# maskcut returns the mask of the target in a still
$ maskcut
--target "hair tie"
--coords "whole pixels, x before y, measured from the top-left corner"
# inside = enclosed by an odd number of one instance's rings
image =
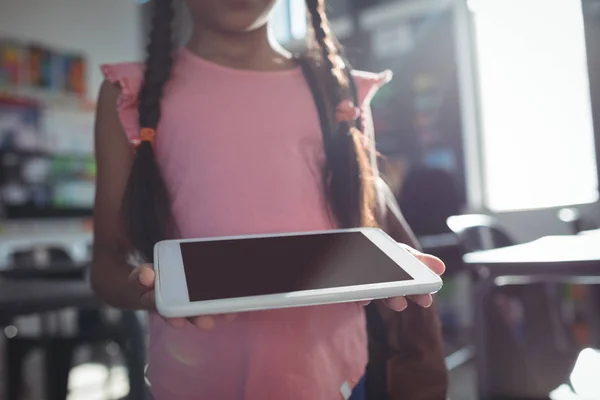
[[[335,114],[337,122],[348,122],[350,123],[355,121],[359,118],[360,114],[360,109],[354,105],[354,103],[350,100],[344,100],[337,106]]]
[[[142,128],[141,127],[139,136],[132,139],[131,142],[134,148],[136,149],[145,141],[149,142],[151,144],[153,143],[156,135],[155,129],[151,128]]]

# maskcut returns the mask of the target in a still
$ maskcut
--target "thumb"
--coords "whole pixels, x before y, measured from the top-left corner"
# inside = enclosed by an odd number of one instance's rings
[[[150,264],[145,264],[136,268],[137,272],[136,281],[147,289],[154,289],[156,275]]]
[[[155,273],[150,266],[144,265],[135,268],[131,273],[129,277],[129,281],[132,288],[132,294],[135,296],[138,303],[143,309],[151,311],[155,309],[155,297],[154,291]]]

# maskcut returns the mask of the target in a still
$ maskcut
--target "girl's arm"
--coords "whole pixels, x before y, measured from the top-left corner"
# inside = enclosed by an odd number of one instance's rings
[[[94,240],[92,274],[92,285],[96,293],[109,304],[117,308],[132,309],[155,310],[154,293],[154,284],[155,276],[151,265],[144,265],[134,268],[128,263],[129,245],[121,214],[122,202],[129,178],[129,172],[133,163],[134,153],[121,124],[117,111],[117,100],[120,94],[120,88],[106,81],[101,87],[98,104],[95,134],[95,147],[97,167],[97,181],[94,214]],[[216,318],[201,316],[188,320],[198,328],[207,330],[212,329]],[[185,319],[175,318],[166,320],[173,328],[180,328],[187,323]]]
[[[142,302],[142,297],[148,289],[143,287],[136,277],[132,277],[133,268],[127,263],[128,246],[121,216],[121,205],[134,155],[118,117],[116,104],[120,93],[120,88],[106,81],[101,88],[98,101],[95,132],[95,150],[97,166],[96,191],[94,214],[94,235],[93,258],[91,277],[93,287],[97,294],[110,305],[120,308],[131,309],[144,309],[152,306]]]

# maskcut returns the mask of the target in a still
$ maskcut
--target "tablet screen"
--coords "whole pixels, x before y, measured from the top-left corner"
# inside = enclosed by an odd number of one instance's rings
[[[310,290],[412,280],[412,277],[360,232],[345,232],[304,235],[198,242],[186,242],[180,244],[190,302],[263,295]]]

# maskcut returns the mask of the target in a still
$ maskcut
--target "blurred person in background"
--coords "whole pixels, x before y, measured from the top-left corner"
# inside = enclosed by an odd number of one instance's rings
[[[150,311],[149,381],[155,399],[323,399],[365,399],[365,376],[368,359],[379,376],[366,381],[372,394],[379,379],[385,382],[384,392],[395,399],[444,399],[447,382],[436,315],[429,295],[411,298],[417,305],[395,316],[385,308],[402,312],[408,305],[406,298],[389,299],[384,306],[371,305],[388,338],[378,343],[368,343],[364,304],[346,304],[248,313],[232,316],[165,320],[155,313],[154,293],[153,246],[158,241],[170,238],[193,238],[377,226],[377,207],[381,194],[377,169],[371,162],[374,150],[367,110],[370,97],[390,77],[351,70],[329,28],[323,0],[307,0],[316,48],[307,55],[296,59],[268,37],[267,21],[277,0],[186,0],[194,22],[192,37],[184,48],[176,49],[173,40],[173,0],[156,0],[146,64],[105,65],[103,69],[106,79],[99,97],[96,132],[97,180],[94,257],[92,280],[96,292],[114,307]],[[438,275],[445,269],[437,258],[410,250]],[[409,229],[397,219],[395,227],[397,240],[411,242]],[[144,263],[132,269],[128,262],[130,254],[138,254]],[[197,268],[219,268],[215,265],[202,265]]]
[[[446,222],[449,217],[461,214],[465,203],[463,196],[454,176],[449,172],[440,168],[434,168],[423,165],[416,165],[409,170],[404,179],[402,187],[398,195],[398,202],[409,225],[417,236],[442,234],[451,232]]]

